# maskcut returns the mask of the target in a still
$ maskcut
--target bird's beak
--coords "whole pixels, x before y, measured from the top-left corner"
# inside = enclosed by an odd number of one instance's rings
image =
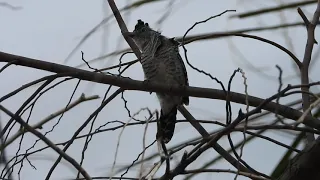
[[[133,38],[135,36],[135,32],[126,32],[125,35],[126,36]]]

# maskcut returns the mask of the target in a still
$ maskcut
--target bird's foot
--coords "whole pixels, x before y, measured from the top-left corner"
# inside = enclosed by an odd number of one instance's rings
[[[180,88],[183,88],[183,86],[179,85],[178,86],[174,84],[171,84],[169,87],[169,94],[173,96],[177,96],[177,94],[171,92],[175,89],[178,88],[180,91]]]
[[[149,79],[145,79],[143,82],[143,85],[146,86],[149,84],[150,84],[151,81]],[[152,94],[152,92],[148,92],[151,94]]]
[[[183,91],[184,92],[185,92],[188,86],[184,84],[182,85],[181,86],[181,87]]]

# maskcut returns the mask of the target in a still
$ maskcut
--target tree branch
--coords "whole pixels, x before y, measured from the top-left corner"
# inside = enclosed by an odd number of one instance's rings
[[[87,172],[71,157],[59,148],[47,138],[41,134],[41,133],[34,129],[30,126],[23,120],[22,121],[21,117],[15,114],[14,114],[1,105],[0,104],[0,109],[4,112],[9,116],[14,119],[25,128],[25,129],[33,134],[39,138],[45,143],[49,146],[55,151],[63,158],[69,162],[84,176],[86,180],[91,180],[91,178]]]
[[[80,79],[103,84],[108,84],[120,87],[126,90],[135,90],[149,92],[156,92],[177,94],[181,95],[181,94],[190,96],[195,97],[213,99],[226,100],[225,93],[221,90],[209,88],[189,87],[182,88],[177,86],[169,86],[154,82],[146,83],[142,81],[133,80],[128,78],[124,78],[92,72],[67,66],[49,62],[24,57],[10,54],[2,52],[0,52],[0,62],[7,62],[16,61],[12,64],[24,66],[56,73],[68,73],[68,77],[69,76]],[[280,115],[286,118],[290,119],[295,120],[299,119],[302,114],[301,112],[286,106],[276,104],[276,103],[271,102],[262,107],[262,109],[275,113],[276,112]],[[242,104],[246,105],[246,95],[234,92],[230,92],[229,97],[231,102]],[[315,118],[311,116],[307,116],[303,123],[310,127],[320,130],[320,122]],[[264,101],[263,99],[252,96],[248,96],[249,105],[256,107]]]
[[[39,128],[41,129],[44,124],[55,118],[61,114],[70,110],[83,102],[92,100],[97,99],[100,97],[96,95],[87,97],[86,98],[84,94],[82,94],[78,99],[65,108],[63,108],[45,118],[34,125],[32,127],[33,129],[37,129]],[[0,151],[1,151],[13,142],[19,137],[23,134],[29,132],[24,129],[20,129],[20,130],[10,137],[5,143],[0,145]]]
[[[253,16],[267,13],[274,12],[275,12],[286,9],[293,8],[300,6],[312,4],[317,2],[317,0],[304,0],[306,1],[294,2],[289,4],[277,6],[276,7],[266,8],[255,11],[248,12],[236,15],[231,16],[231,18],[237,17],[240,18],[244,18]]]
[[[277,180],[293,180],[316,179],[320,179],[320,172],[318,168],[320,165],[320,137],[318,137],[316,141],[312,133],[307,133],[307,144],[302,154],[297,155],[288,165],[285,170],[282,174]],[[302,68],[300,68],[301,76],[301,84],[309,84],[309,65],[311,60],[311,56],[313,48],[315,42],[314,32],[316,24],[319,20],[320,14],[320,0],[318,0],[317,7],[314,14],[313,18],[311,22],[308,21],[301,9],[300,8],[299,13],[302,17],[306,24],[308,36],[307,37],[307,42],[304,56],[302,64]],[[304,93],[302,95],[302,103],[303,111],[306,112],[310,106],[310,98],[308,94]],[[309,86],[302,86],[301,89],[303,91],[309,92]],[[311,117],[311,112],[307,114]]]
[[[317,7],[314,14],[312,21],[310,23],[308,20],[301,9],[299,8],[298,7],[298,11],[304,21],[307,28],[307,42],[306,46],[303,60],[302,65],[302,67],[300,67],[301,79],[301,84],[309,84],[309,66],[311,59],[313,49],[314,45],[316,42],[314,33],[316,25],[319,20],[320,14],[320,1],[318,1]],[[303,111],[307,111],[310,106],[310,98],[309,94],[303,93],[302,96],[302,103]],[[315,139],[314,135],[311,133],[306,133],[307,139],[308,144],[311,144]],[[301,87],[301,91],[309,92],[309,87]],[[309,112],[308,115],[312,116],[311,112]]]

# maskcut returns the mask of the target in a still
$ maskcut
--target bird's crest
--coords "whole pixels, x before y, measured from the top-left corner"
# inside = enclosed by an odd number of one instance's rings
[[[149,29],[149,27],[148,23],[144,23],[140,18],[135,26],[135,31],[141,30],[143,28],[148,27]]]

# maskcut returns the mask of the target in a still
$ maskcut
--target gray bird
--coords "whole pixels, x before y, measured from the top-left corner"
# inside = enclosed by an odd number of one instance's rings
[[[178,47],[179,43],[172,38],[167,38],[149,27],[148,23],[145,23],[141,20],[138,21],[133,32],[127,33],[135,42],[141,52],[141,62],[146,81],[152,81],[172,85],[189,86],[187,72],[183,61],[179,53]],[[189,96],[175,96],[168,94],[156,93],[160,103],[161,109],[160,119],[158,125],[157,139],[161,138],[166,144],[170,141],[174,133],[175,123],[176,123],[177,107],[182,104],[189,105]]]

